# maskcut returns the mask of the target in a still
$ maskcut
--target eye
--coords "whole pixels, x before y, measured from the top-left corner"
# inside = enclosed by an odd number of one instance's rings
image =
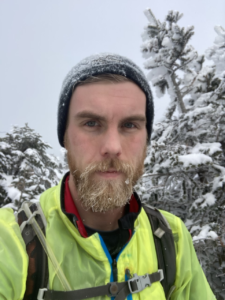
[[[132,122],[128,122],[124,123],[123,127],[124,125],[124,127],[129,129],[133,128],[137,128],[136,127]]]
[[[94,127],[98,125],[99,124],[95,121],[89,121],[84,124],[89,127]]]

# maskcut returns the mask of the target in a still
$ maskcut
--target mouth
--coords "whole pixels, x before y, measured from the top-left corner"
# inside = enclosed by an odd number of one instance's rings
[[[110,179],[114,178],[117,178],[121,176],[122,174],[122,172],[119,172],[115,170],[111,169],[107,170],[109,171],[102,172],[100,171],[96,172],[97,175],[104,178],[112,178]]]

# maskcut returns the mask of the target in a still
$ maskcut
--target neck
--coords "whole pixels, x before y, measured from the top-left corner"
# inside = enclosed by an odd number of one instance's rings
[[[70,176],[69,181],[69,188],[74,202],[81,218],[84,224],[85,225],[96,230],[106,231],[110,231],[114,230],[118,228],[118,220],[122,217],[124,213],[125,207],[117,208],[109,211],[103,212],[93,212],[90,208],[89,210],[85,210],[78,196],[76,188],[72,176]]]

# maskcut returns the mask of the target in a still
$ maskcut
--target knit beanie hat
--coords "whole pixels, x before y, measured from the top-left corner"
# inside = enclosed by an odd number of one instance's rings
[[[146,78],[144,74],[139,67],[130,60],[125,57],[114,54],[108,53],[104,53],[102,54],[94,55],[86,58],[76,65],[72,69],[68,74],[65,79],[63,83],[60,95],[58,107],[58,129],[57,127],[59,143],[64,148],[64,136],[66,128],[69,107],[70,101],[73,91],[75,87],[79,82],[83,81],[89,77],[99,75],[105,73],[116,74],[124,76],[128,78],[138,85],[146,95],[146,117],[147,121],[146,125],[148,137],[148,141],[150,141],[151,134],[154,115],[154,109],[152,96],[150,88]]]

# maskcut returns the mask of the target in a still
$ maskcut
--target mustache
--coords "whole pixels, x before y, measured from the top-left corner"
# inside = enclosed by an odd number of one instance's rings
[[[132,165],[128,163],[122,161],[117,158],[112,159],[112,158],[96,163],[93,163],[87,166],[80,176],[81,179],[96,172],[106,172],[110,170],[111,169],[115,170],[117,172],[121,172],[128,176],[132,173],[134,169]]]

